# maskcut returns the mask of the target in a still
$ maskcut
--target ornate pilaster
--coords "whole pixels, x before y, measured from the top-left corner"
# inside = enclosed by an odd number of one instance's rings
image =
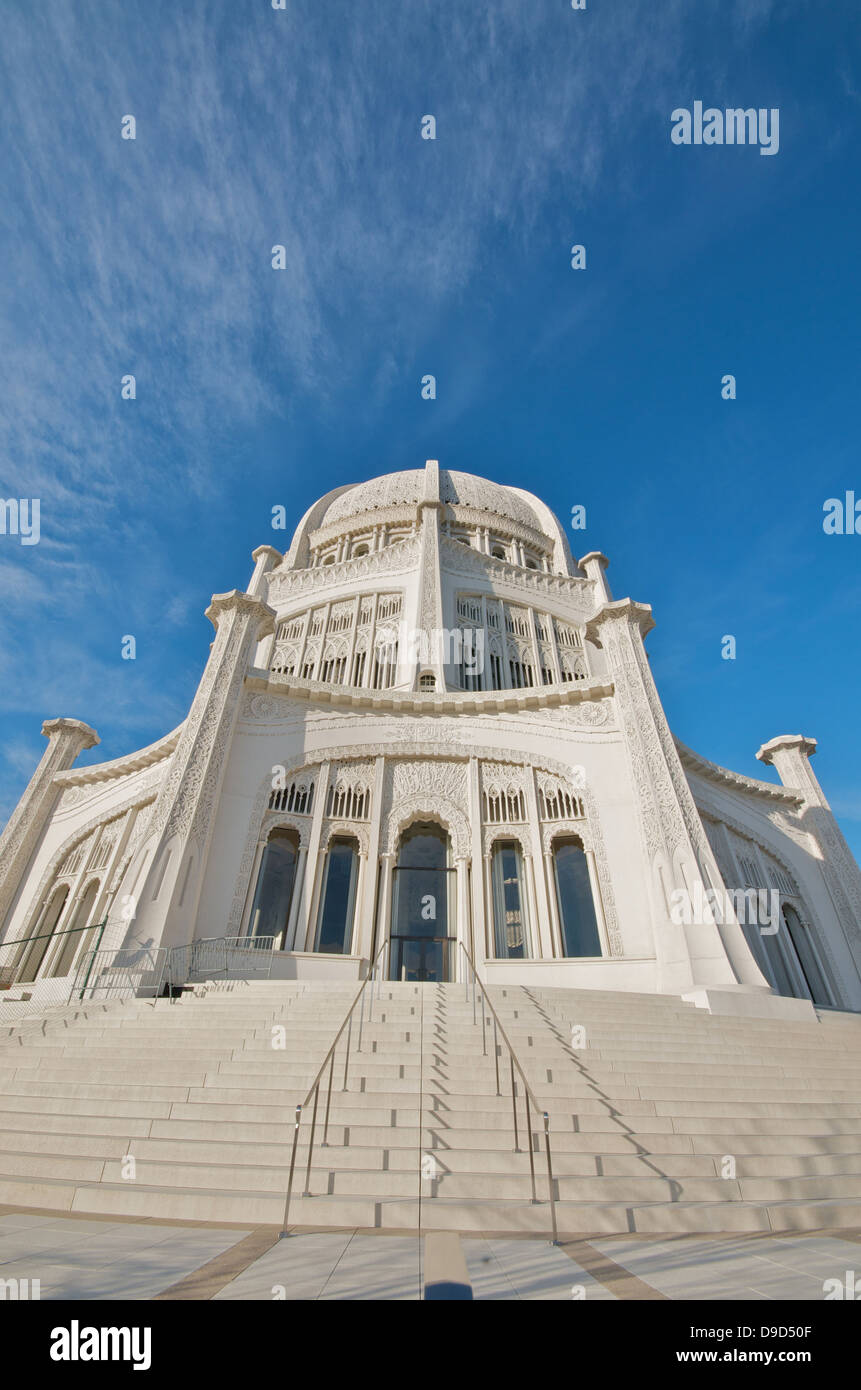
[[[138,898],[134,932],[136,939],[170,945],[181,943],[190,938],[221,781],[240,704],[240,691],[257,642],[273,628],[274,612],[258,597],[235,590],[215,596],[206,612],[217,631],[203,675],[172,759],[170,770],[160,790],[148,829],[149,868]],[[181,864],[191,861],[189,885],[181,909],[172,902]]]
[[[429,664],[434,672],[437,691],[444,691],[446,687],[441,637],[443,628],[439,534],[439,515],[442,505],[439,496],[439,477],[438,462],[428,459],[426,466],[424,495],[418,506],[420,522],[420,556],[419,579],[420,606],[419,627],[427,637]]]
[[[652,678],[642,639],[654,626],[650,608],[627,599],[605,604],[587,628],[587,635],[595,636],[603,646],[615,684],[618,713],[624,733],[630,771],[649,865],[652,916],[660,990],[677,993],[695,986],[731,986],[738,983],[761,988],[767,986],[736,921],[720,925],[707,921],[686,925],[673,922],[664,894],[658,890],[661,867],[671,888],[690,891],[701,876],[704,863],[717,884],[720,874],[699,816]]]
[[[50,741],[29,783],[0,837],[0,924],[2,924],[25,873],[32,854],[61,793],[54,783],[55,774],[68,770],[81,752],[98,744],[100,740],[95,730],[82,721],[68,718],[58,718],[43,722],[42,733]]]
[[[838,825],[810,763],[810,757],[816,752],[817,740],[799,735],[777,737],[762,746],[756,755],[759,760],[776,768],[782,784],[804,794],[805,806],[802,815],[803,827],[815,836],[822,850],[821,867],[843,927],[857,956],[861,935],[861,871]]]

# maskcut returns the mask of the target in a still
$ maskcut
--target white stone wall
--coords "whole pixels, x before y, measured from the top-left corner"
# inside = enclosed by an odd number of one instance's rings
[[[677,993],[710,1005],[734,992],[763,999],[770,991],[738,922],[705,919],[679,925],[670,908],[677,894],[721,887],[738,868],[725,836],[748,837],[791,873],[847,1007],[861,1008],[858,956],[861,884],[815,780],[806,777],[810,741],[774,741],[766,755],[805,783],[794,791],[725,772],[673,743],[642,641],[653,622],[647,607],[611,597],[597,552],[574,564],[561,524],[536,497],[429,465],[326,495],[302,519],[286,556],[262,546],[248,591],[216,596],[208,612],[218,632],[186,722],[151,748],[104,765],[75,771],[73,743],[96,735],[73,721],[61,721],[55,762],[44,761],[7,832],[4,935],[26,934],[76,840],[110,823],[118,831],[101,873],[96,912],[111,920],[104,943],[184,944],[196,938],[239,934],[245,927],[263,846],[273,825],[290,823],[299,833],[301,867],[282,968],[287,973],[361,974],[388,931],[392,866],[400,832],[412,819],[440,819],[449,831],[457,881],[457,930],[490,980]],[[386,689],[354,688],[345,677],[335,683],[272,670],[283,622],[309,610],[391,593],[401,595],[399,667]],[[414,633],[459,627],[458,597],[473,595],[485,616],[499,601],[529,615],[522,650],[532,652],[533,685],[491,688],[487,659],[480,690],[461,690],[458,665],[418,659]],[[311,953],[327,835],[348,829],[358,839],[361,863],[354,939],[347,959],[322,961]],[[562,959],[550,852],[555,834],[577,834],[587,855],[603,947],[600,959]],[[523,851],[535,960],[494,961],[487,856],[499,835],[518,840]],[[312,774],[317,783],[311,815],[268,810],[275,770]],[[325,815],[327,782],[360,769],[367,798],[360,821]],[[519,790],[525,810],[515,824],[492,824],[484,814],[485,788],[502,780]],[[569,821],[539,818],[541,779],[567,787],[578,804]],[[562,650],[549,625],[555,621],[577,637],[575,674]],[[418,689],[423,669],[433,670],[436,689]],[[75,892],[84,891],[87,863],[75,880]],[[503,608],[496,631],[507,646]],[[134,916],[121,915],[119,904],[132,900]],[[344,641],[355,650],[356,624]]]

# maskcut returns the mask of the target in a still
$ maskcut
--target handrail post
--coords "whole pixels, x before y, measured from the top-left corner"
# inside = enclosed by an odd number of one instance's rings
[[[486,1014],[484,998],[482,996],[481,1006],[482,1030],[483,1056],[487,1057],[486,1046]]]
[[[99,925],[99,933],[94,947],[91,953],[86,975],[85,979],[81,988],[79,998],[83,1000],[85,991],[88,985],[90,977],[107,923],[107,918]]]
[[[548,1178],[548,1184],[553,1240],[553,1245],[558,1244],[558,1235],[555,1204],[555,1197],[549,1134],[549,1114],[545,1111],[543,1116]]]
[[[533,1204],[537,1203],[533,1146],[533,1137],[531,1129],[531,1121],[529,1097],[529,1093],[526,1089],[525,1094],[526,1122],[526,1135],[528,1147],[530,1163],[532,1198]]]
[[[324,1133],[321,1143],[323,1147],[327,1146],[328,1129],[331,1099],[333,1074],[336,1048],[332,1048],[332,1053],[329,1074],[327,1101],[325,1114]]]
[[[513,1113],[515,1148],[515,1152],[519,1152],[519,1139],[516,1098],[514,1071],[514,1063],[513,1054],[510,1050],[510,1074],[512,1091]]]
[[[493,1019],[494,1035],[494,1054],[496,1078],[496,1095],[500,1097],[499,1055],[497,1025],[495,1014]]]
[[[315,1087],[311,1129],[309,1140],[308,1162],[307,1163],[304,1196],[310,1196],[310,1179],[314,1138],[319,1095],[319,1079]]]
[[[282,1235],[286,1237],[289,1215],[289,1211],[291,1199],[297,1150],[299,1132],[301,1120],[302,1104],[296,1104],[295,1111],[294,1133],[284,1214]]]
[[[345,1061],[343,1085],[342,1089],[345,1093],[347,1090],[347,1082],[349,1059],[350,1046],[352,1026],[352,1012],[348,1021],[348,1030],[347,1037]]]
[[[365,991],[363,988],[361,995],[361,999],[360,1020],[357,1047],[357,1051],[361,1053],[362,1045],[362,1041],[364,1018],[364,1007]]]

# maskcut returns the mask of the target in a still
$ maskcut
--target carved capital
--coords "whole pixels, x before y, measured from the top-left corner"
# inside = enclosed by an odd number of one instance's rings
[[[211,602],[205,613],[217,631],[223,614],[234,613],[252,620],[257,619],[259,627],[256,635],[258,639],[270,634],[274,629],[275,611],[258,597],[235,589],[226,593],[213,595]]]

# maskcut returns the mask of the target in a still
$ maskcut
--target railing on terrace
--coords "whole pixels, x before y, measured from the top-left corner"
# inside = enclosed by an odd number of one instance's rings
[[[109,949],[94,949],[83,954],[70,992],[70,1000],[103,1000],[133,997],[158,997],[161,992],[168,952],[164,947],[135,946]]]
[[[169,948],[165,969],[165,982],[172,988],[197,980],[222,976],[226,978],[240,978],[253,973],[270,979],[276,936],[230,937],[201,938],[185,945]]]

